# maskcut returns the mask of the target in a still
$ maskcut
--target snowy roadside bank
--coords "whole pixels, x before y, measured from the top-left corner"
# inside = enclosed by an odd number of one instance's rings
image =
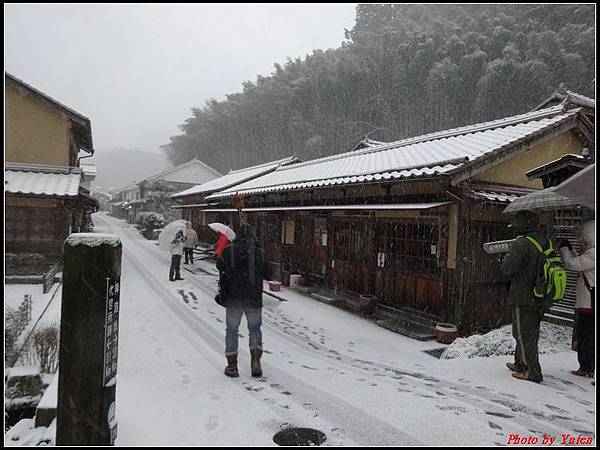
[[[476,358],[505,355],[514,355],[515,341],[512,335],[512,325],[507,325],[482,335],[475,335],[465,338],[458,338],[445,350],[440,359]],[[539,350],[539,354],[550,354],[570,351],[571,347],[572,328],[545,322],[542,322],[540,327]]]

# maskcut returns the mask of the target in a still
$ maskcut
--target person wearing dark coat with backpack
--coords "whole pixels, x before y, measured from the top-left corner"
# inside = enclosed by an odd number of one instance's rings
[[[263,279],[268,280],[271,276],[271,272],[263,250],[258,245],[255,233],[251,226],[247,224],[242,224],[236,234],[236,239],[224,249],[221,255],[217,260],[217,266],[220,275],[219,284],[219,303],[226,308],[226,335],[225,339],[227,363],[224,373],[228,376],[235,377],[239,376],[237,364],[238,346],[238,332],[242,316],[245,314],[248,325],[252,376],[262,376],[262,368],[260,362],[262,354],[262,305]]]
[[[522,211],[512,217],[510,226],[519,234],[502,261],[501,268],[502,273],[510,278],[511,282],[508,300],[508,304],[511,308],[513,325],[512,331],[516,342],[514,363],[506,363],[507,367],[513,372],[512,376],[518,379],[540,382],[544,379],[538,357],[538,344],[540,325],[547,308],[547,302],[536,297],[534,293],[542,259],[538,250],[535,246],[527,237],[531,237],[547,249],[548,240],[545,234],[539,227],[537,217],[534,213]]]

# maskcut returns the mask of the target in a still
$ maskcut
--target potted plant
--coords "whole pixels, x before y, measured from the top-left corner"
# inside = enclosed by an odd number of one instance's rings
[[[281,282],[277,281],[268,281],[270,291],[277,292],[281,290]]]
[[[437,323],[436,328],[436,341],[445,344],[451,344],[458,336],[458,331],[456,326],[452,324],[446,323]]]
[[[360,304],[359,302],[360,309],[360,315],[369,317],[373,315],[375,311],[377,304],[377,297],[372,295],[360,295]]]

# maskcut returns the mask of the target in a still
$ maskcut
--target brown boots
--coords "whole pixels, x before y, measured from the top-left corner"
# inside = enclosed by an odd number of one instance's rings
[[[253,377],[259,377],[263,374],[261,366],[260,361],[262,354],[262,350],[258,348],[250,349],[251,357],[251,372]],[[237,354],[230,354],[226,355],[228,363],[224,371],[224,375],[231,377],[238,377],[239,373],[237,363]]]
[[[231,377],[238,377],[239,373],[237,365],[237,354],[228,354],[227,356],[226,354],[228,364],[224,371],[224,375]]]
[[[260,361],[262,354],[262,349],[258,348],[250,349],[251,357],[251,369],[253,377],[259,377],[263,374],[261,366]]]

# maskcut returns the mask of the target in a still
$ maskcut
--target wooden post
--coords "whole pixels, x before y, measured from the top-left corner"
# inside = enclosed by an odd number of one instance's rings
[[[113,445],[116,437],[115,404],[120,283],[122,245],[118,236],[89,233],[76,233],[69,236],[65,242],[60,340],[56,445]]]

